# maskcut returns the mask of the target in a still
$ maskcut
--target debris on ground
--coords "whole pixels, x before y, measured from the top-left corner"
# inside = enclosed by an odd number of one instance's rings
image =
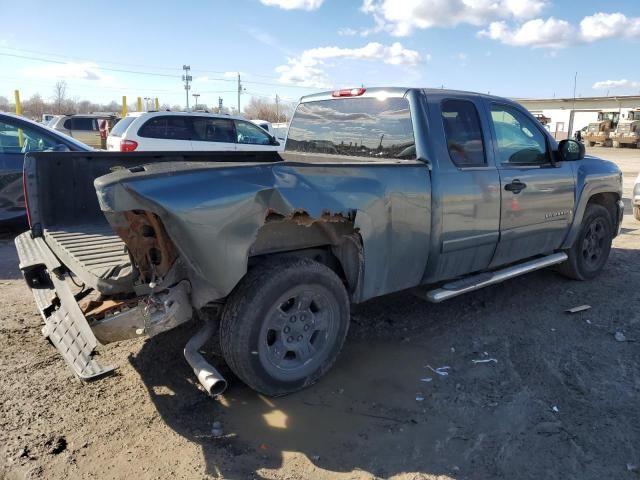
[[[214,421],[212,424],[212,428],[211,433],[214,438],[217,438],[223,436],[223,431],[222,426],[220,421]]]
[[[420,380],[422,382],[423,382],[427,383],[432,382],[433,378],[431,377],[425,377]]]
[[[557,406],[553,406],[552,409],[555,413],[559,413],[559,410]]]
[[[489,358],[487,359],[474,359],[471,361],[475,364],[481,364],[494,362],[492,363],[498,363],[498,360],[494,358]]]
[[[416,396],[416,401],[420,402],[424,401],[425,398],[423,394],[421,393],[417,393]]]
[[[570,313],[572,314],[577,313],[591,309],[591,306],[589,305],[580,305],[582,306],[578,306],[565,310],[566,313]]]
[[[433,367],[429,365],[424,365],[426,366],[424,367],[429,369],[435,373],[441,376],[448,376],[450,372],[446,371],[451,369],[451,367],[450,366],[446,366],[440,367],[434,369]]]
[[[47,448],[47,452],[52,455],[56,455],[63,452],[67,446],[67,442],[64,436],[56,435],[51,437],[44,443]]]
[[[640,467],[636,464],[627,463],[626,468],[627,466],[627,471],[632,472],[636,472],[640,471]]]
[[[619,342],[624,342],[627,340],[625,335],[624,334],[624,333],[617,331],[614,335],[615,340]]]

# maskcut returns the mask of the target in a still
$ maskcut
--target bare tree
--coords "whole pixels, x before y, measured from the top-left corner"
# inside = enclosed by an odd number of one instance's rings
[[[67,83],[64,81],[57,81],[54,87],[54,93],[53,98],[55,109],[55,114],[63,114],[63,109],[66,105],[65,104],[67,87]]]
[[[22,103],[23,114],[36,120],[40,120],[45,112],[47,106],[39,94],[35,93],[37,94],[32,95],[30,99]]]
[[[290,118],[293,111],[293,104],[286,102],[266,99],[264,98],[252,97],[248,104],[244,107],[244,113],[247,118],[265,120],[274,123],[286,122]]]

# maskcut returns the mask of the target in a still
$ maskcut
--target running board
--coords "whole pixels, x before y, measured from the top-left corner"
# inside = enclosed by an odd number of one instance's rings
[[[566,253],[557,253],[503,269],[492,272],[483,273],[464,278],[453,282],[448,283],[437,289],[429,291],[423,294],[416,292],[419,297],[427,300],[433,303],[439,303],[445,300],[495,284],[499,283],[512,278],[564,262],[569,258]]]

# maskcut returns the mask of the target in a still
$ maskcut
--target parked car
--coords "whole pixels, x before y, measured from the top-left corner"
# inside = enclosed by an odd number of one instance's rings
[[[47,150],[90,151],[91,148],[73,139],[44,126],[20,116],[6,113],[0,113],[0,225],[5,225],[13,223],[26,223],[26,215],[22,181],[23,161],[25,153]]]
[[[282,124],[274,124],[270,122],[258,119],[254,119],[250,121],[263,129],[268,132],[271,136],[275,137],[280,144],[278,151],[284,151],[284,147],[286,142],[286,128],[283,133],[283,128],[274,128],[277,126]]]
[[[633,207],[633,213],[636,220],[640,221],[640,173],[635,181],[634,185],[633,194],[633,201],[632,199]]]
[[[95,148],[101,148],[100,125],[105,120],[109,129],[110,129],[117,123],[118,119],[115,115],[105,114],[80,114],[78,115],[56,115],[48,124],[48,126],[62,133],[72,137],[89,146]]]
[[[121,120],[111,131],[107,141],[107,150],[128,152],[135,151],[277,151],[281,146],[277,140],[262,129],[244,119],[225,115],[191,112],[150,112],[129,115]]]
[[[220,349],[231,370],[251,388],[268,395],[283,395],[311,385],[330,369],[342,347],[350,322],[350,304],[407,288],[429,301],[438,302],[542,268],[556,266],[562,274],[581,281],[595,278],[605,267],[613,239],[619,232],[623,211],[621,170],[613,163],[585,155],[584,146],[571,138],[557,143],[538,121],[520,105],[504,98],[446,90],[393,88],[367,90],[358,88],[303,97],[291,121],[285,152],[233,152],[94,154],[35,153],[24,158],[32,230],[16,238],[21,268],[46,324],[44,331],[80,378],[91,378],[109,372],[91,355],[96,344],[158,334],[194,318],[204,322],[202,329],[185,345],[185,356],[204,388],[213,395],[222,392],[227,382],[198,352],[219,326]],[[72,274],[86,286],[80,306],[65,280]],[[192,116],[173,116],[151,126],[187,125]]]

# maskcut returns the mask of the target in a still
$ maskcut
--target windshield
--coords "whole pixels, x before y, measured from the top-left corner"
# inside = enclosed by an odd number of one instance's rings
[[[285,151],[379,158],[391,158],[416,159],[413,131],[408,100],[401,98],[390,98],[381,100],[376,98],[349,98],[302,103],[298,106],[289,129]]]
[[[115,137],[121,137],[126,130],[129,126],[137,117],[127,116],[118,121],[108,135]]]

